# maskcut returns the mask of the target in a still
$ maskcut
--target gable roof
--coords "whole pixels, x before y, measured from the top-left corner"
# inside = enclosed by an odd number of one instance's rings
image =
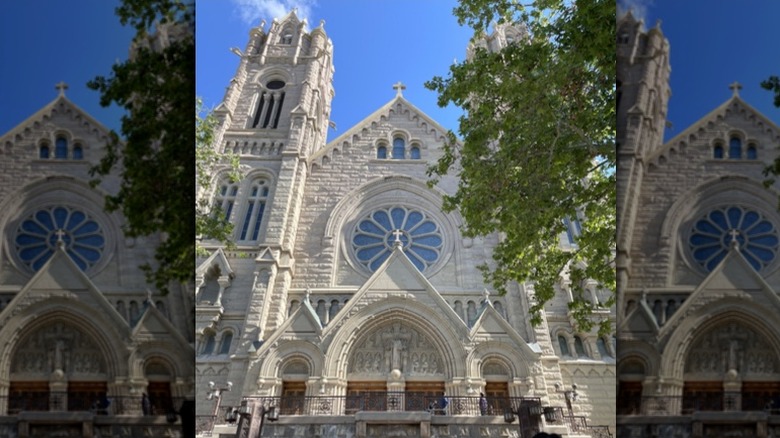
[[[424,123],[427,127],[425,132],[436,136],[437,140],[442,142],[446,140],[446,134],[448,130],[403,97],[402,93],[398,93],[394,98],[330,142],[322,149],[314,153],[309,159],[309,163],[320,161],[324,157],[332,158],[331,156],[334,149],[339,149],[352,146],[353,140],[355,136],[360,137],[363,129],[370,129],[373,123],[379,123],[383,117],[389,117],[391,111],[395,110],[397,114],[408,114],[409,120],[417,120],[417,126],[422,129]]]
[[[86,122],[80,125],[81,129],[89,131],[90,135],[94,135],[99,139],[104,140],[108,140],[110,130],[105,126],[71,101],[64,94],[60,94],[59,96],[32,115],[1,136],[0,137],[0,142],[13,142],[19,139],[24,139],[26,135],[26,131],[31,128],[35,128],[35,125],[48,122],[59,110],[66,114],[71,113],[81,118]]]
[[[708,124],[724,119],[729,113],[734,111],[744,113],[746,118],[752,119],[754,124],[757,128],[770,134],[774,142],[780,146],[780,127],[756,109],[744,101],[738,94],[734,94],[722,104],[704,116],[671,139],[654,152],[648,158],[647,162],[654,162],[661,156],[667,156],[670,150],[682,151],[690,142],[691,138],[696,138],[699,131],[703,129],[707,129]]]

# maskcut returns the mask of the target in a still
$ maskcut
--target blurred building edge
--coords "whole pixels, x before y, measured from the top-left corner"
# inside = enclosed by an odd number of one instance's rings
[[[511,283],[505,296],[488,293],[477,265],[490,262],[500,235],[471,240],[461,234],[462,218],[457,212],[442,213],[443,194],[455,194],[457,178],[446,177],[434,188],[427,187],[426,167],[442,156],[447,130],[403,97],[405,85],[396,83],[389,102],[330,142],[326,142],[333,96],[334,47],[321,22],[312,30],[293,13],[252,29],[245,50],[232,49],[240,58],[238,69],[214,115],[219,119],[214,149],[239,156],[243,180],[231,181],[228,166],[214,172],[215,190],[201,195],[234,225],[235,249],[226,250],[217,240],[202,239],[209,255],[199,260],[196,276],[198,431],[201,435],[231,434],[257,436],[263,423],[263,436],[300,436],[320,425],[332,436],[427,436],[452,425],[451,436],[488,436],[519,427],[504,423],[517,417],[523,437],[541,429],[569,435],[608,436],[608,425],[614,427],[614,338],[575,332],[568,310],[567,275],[562,276],[558,294],[545,309],[541,326],[531,327],[528,314],[534,285]],[[498,26],[481,46],[496,51],[523,38],[525,30],[518,26]],[[574,246],[580,225],[574,217],[560,237],[563,248]],[[586,284],[595,304],[605,301],[611,292]],[[479,392],[486,394],[485,417],[480,418]],[[598,306],[599,317],[610,318],[614,310]],[[450,399],[443,409],[442,393]]]
[[[120,212],[107,213],[104,209],[105,195],[118,192],[120,174],[107,175],[95,188],[90,187],[89,169],[100,161],[109,138],[109,130],[67,98],[65,84],[58,84],[59,96],[0,138],[0,324],[0,436],[116,436],[120,429],[133,435],[170,436],[182,429],[181,419],[171,414],[184,413],[194,425],[193,408],[184,402],[194,400],[194,338],[192,284],[171,285],[167,296],[151,290],[139,265],[152,261],[158,236],[126,237],[121,230],[126,221]],[[169,28],[156,34],[160,46],[178,33]],[[142,395],[149,394],[150,416],[142,415]]]
[[[734,83],[724,103],[664,144],[663,139],[669,97],[670,45],[658,25],[648,30],[628,12],[617,24],[618,81],[618,254],[618,437],[678,436],[683,437],[741,436],[770,437],[780,431],[780,417],[773,415],[780,406],[780,347],[778,253],[778,184],[765,187],[764,167],[774,162],[780,142],[780,127],[739,98],[740,84]]]

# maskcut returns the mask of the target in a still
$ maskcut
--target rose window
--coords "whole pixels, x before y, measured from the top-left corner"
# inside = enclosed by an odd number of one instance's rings
[[[372,272],[376,270],[389,256],[396,241],[400,242],[404,249],[405,253],[411,261],[421,272],[433,265],[439,259],[443,241],[440,228],[436,222],[424,213],[419,211],[396,206],[377,210],[360,219],[354,231],[352,241],[353,249],[358,262]]]
[[[727,253],[732,241],[736,239],[741,253],[746,259],[757,271],[762,269],[774,260],[777,252],[779,242],[776,229],[772,223],[757,212],[740,207],[726,207],[713,210],[695,222],[689,241],[690,249],[694,259],[697,263],[708,271],[712,270],[720,263]]]
[[[35,271],[41,268],[50,258],[58,245],[63,245],[66,252],[77,265],[84,271],[95,265],[100,259],[104,250],[105,240],[102,229],[95,220],[82,211],[61,206],[38,210],[21,223],[16,235],[15,241],[17,254],[19,258],[26,266]]]

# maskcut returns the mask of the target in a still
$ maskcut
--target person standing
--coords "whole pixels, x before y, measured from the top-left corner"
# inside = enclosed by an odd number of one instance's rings
[[[480,393],[479,404],[480,414],[481,416],[485,416],[487,412],[487,401],[483,393]]]
[[[146,393],[143,393],[141,403],[142,411],[144,416],[151,415],[151,404],[149,399]]]

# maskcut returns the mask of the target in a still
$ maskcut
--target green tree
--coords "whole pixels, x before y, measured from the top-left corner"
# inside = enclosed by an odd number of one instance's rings
[[[98,76],[87,85],[100,92],[103,107],[115,103],[128,111],[122,119],[123,142],[114,134],[103,158],[92,170],[93,176],[104,176],[117,170],[122,177],[118,192],[107,197],[106,206],[109,211],[120,210],[128,220],[123,232],[129,237],[160,236],[161,242],[155,251],[155,261],[142,265],[148,281],[165,293],[171,281],[189,281],[193,277],[195,254],[195,221],[192,213],[195,202],[195,151],[194,144],[195,122],[190,111],[195,101],[194,86],[195,55],[194,50],[194,4],[192,0],[124,0],[116,11],[122,25],[132,25],[136,31],[130,58],[122,63],[115,64],[109,77]]]
[[[563,272],[569,271],[574,300],[569,306],[580,330],[587,331],[597,324],[601,333],[611,332],[610,319],[594,316],[595,306],[584,288],[587,279],[595,280],[599,287],[612,291],[611,298],[601,305],[613,306],[616,279],[614,263],[616,226],[615,147],[615,23],[616,3],[611,0],[539,0],[524,4],[513,0],[461,0],[454,12],[461,25],[467,24],[474,29],[475,50],[467,61],[451,66],[448,78],[435,77],[425,85],[439,93],[439,106],[453,103],[467,111],[458,124],[462,142],[451,132],[442,158],[428,170],[434,180],[452,171],[461,177],[456,194],[445,198],[445,210],[459,209],[466,222],[465,235],[478,236],[498,232],[502,239],[494,253],[495,267],[482,266],[486,280],[504,294],[508,282],[534,281],[535,301],[530,309],[533,324],[541,322],[540,312],[555,293],[555,286]],[[487,51],[477,43],[491,27],[491,23],[524,25],[528,35],[523,41],[516,41],[500,51]],[[580,214],[582,230],[573,249],[564,251],[559,245],[559,235],[565,231],[565,221]]]
[[[773,92],[774,94],[774,105],[780,109],[780,77],[776,76],[770,76],[769,78],[761,83],[762,87]]]
[[[198,198],[195,210],[196,234],[198,238],[204,237],[218,240],[229,248],[234,246],[232,239],[233,226],[219,211],[218,207],[213,208],[209,203],[210,195],[214,188],[214,175],[223,170],[227,172],[227,178],[232,182],[238,181],[241,177],[239,169],[239,156],[232,154],[220,154],[214,147],[214,137],[218,122],[212,111],[204,111],[202,101],[199,97],[196,106],[196,180],[198,192],[203,195]],[[209,253],[198,243],[196,250],[198,255],[204,256]]]

